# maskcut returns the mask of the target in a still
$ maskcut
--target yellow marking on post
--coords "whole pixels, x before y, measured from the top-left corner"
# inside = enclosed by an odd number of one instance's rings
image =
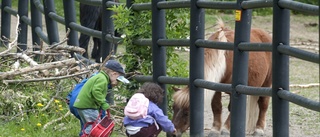
[[[241,21],[241,10],[236,10],[235,19],[237,21]]]

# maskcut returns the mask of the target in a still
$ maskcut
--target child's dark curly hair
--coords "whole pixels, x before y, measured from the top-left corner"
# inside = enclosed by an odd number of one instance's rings
[[[162,102],[163,98],[163,91],[161,87],[157,84],[152,82],[146,82],[146,84],[145,82],[137,92],[136,90],[136,93],[140,93],[144,94],[146,98],[147,98],[154,103],[159,104]]]

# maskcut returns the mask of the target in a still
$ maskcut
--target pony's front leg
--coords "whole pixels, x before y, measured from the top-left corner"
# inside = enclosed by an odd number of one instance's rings
[[[229,99],[228,109],[229,113],[227,118],[224,124],[224,126],[221,132],[222,135],[229,135],[230,133],[230,122],[231,112],[230,114],[231,108],[231,99]],[[230,98],[230,94],[228,94],[229,96]]]
[[[213,123],[213,127],[211,131],[213,131],[208,135],[211,136],[219,136],[220,134],[220,133],[222,122],[221,118],[222,114],[222,109],[221,96],[221,92],[215,92],[215,93],[212,99],[211,104],[214,120]]]
[[[255,136],[260,136],[264,134],[264,130],[266,125],[266,115],[269,103],[270,97],[259,97],[258,103],[260,111],[259,112],[259,116],[256,124],[256,128],[253,134]]]

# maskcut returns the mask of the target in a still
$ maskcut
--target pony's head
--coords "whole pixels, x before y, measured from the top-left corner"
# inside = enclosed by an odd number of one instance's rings
[[[184,132],[188,129],[190,125],[189,118],[189,109],[190,111],[189,102],[189,87],[182,88],[184,89],[174,88],[175,92],[176,91],[173,96],[174,103],[173,106],[173,110],[174,112],[172,121],[175,126],[176,130],[177,130],[176,135],[177,137],[181,136],[183,132]]]

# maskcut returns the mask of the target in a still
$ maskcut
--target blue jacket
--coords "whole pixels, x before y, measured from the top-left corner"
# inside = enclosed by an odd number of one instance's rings
[[[131,125],[131,126],[142,127],[147,127],[152,124],[154,123],[154,119],[156,120],[157,124],[161,127],[163,131],[171,133],[174,131],[174,127],[173,123],[169,120],[167,116],[164,115],[162,110],[154,103],[151,101],[149,102],[148,111],[148,116],[152,116],[151,117],[141,118],[143,119],[133,120],[131,119],[126,116],[124,118],[124,126]],[[152,117],[154,118],[151,118]]]

